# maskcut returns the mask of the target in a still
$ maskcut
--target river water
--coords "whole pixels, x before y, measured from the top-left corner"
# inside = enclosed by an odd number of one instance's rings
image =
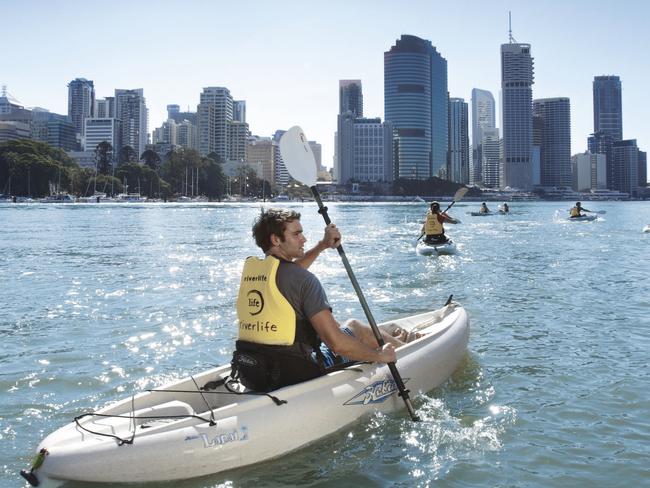
[[[607,211],[594,222],[567,222],[569,202],[513,202],[510,216],[471,217],[479,204],[462,202],[449,212],[463,222],[446,230],[459,246],[456,256],[425,257],[416,255],[413,248],[427,204],[330,203],[329,214],[342,231],[346,252],[377,322],[441,306],[450,293],[467,308],[471,321],[470,347],[462,366],[445,385],[414,401],[423,422],[411,423],[405,411],[367,418],[292,455],[248,468],[182,482],[145,485],[183,488],[291,486],[512,487],[639,486],[650,481],[650,234],[641,231],[650,221],[650,202],[589,202],[588,209]],[[40,439],[79,414],[137,392],[229,361],[236,333],[234,304],[244,257],[259,254],[250,236],[250,226],[261,204],[108,204],[88,205],[0,204],[0,487],[26,486],[17,471],[28,466]],[[364,316],[337,253],[330,249],[312,267],[327,289],[337,319]],[[321,237],[324,224],[313,202],[287,204],[301,213],[309,247]]]

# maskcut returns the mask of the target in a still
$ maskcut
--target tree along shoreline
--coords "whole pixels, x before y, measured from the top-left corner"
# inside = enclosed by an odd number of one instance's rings
[[[99,144],[95,152],[95,168],[83,168],[62,150],[41,142],[29,140],[11,140],[0,144],[0,195],[40,198],[55,194],[67,193],[79,197],[90,197],[99,192],[112,196],[122,193],[138,193],[143,196],[165,200],[183,196],[193,197],[202,196],[212,200],[222,200],[226,195],[227,186],[243,189],[248,196],[272,195],[269,183],[259,179],[253,169],[244,167],[235,179],[236,184],[227,185],[228,180],[223,171],[221,159],[213,153],[205,157],[194,150],[182,149],[171,151],[162,159],[153,151],[147,150],[137,159],[135,151],[127,145],[115,156],[109,143],[105,142]],[[243,187],[237,183],[240,178],[247,183]]]

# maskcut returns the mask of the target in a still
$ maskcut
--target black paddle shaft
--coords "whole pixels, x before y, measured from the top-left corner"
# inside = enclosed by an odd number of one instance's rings
[[[343,262],[345,268],[357,295],[373,333],[380,347],[382,347],[385,343],[372,314],[348,260],[342,245],[339,243],[337,250]],[[413,421],[420,421],[413,407],[409,395],[409,391],[407,390],[394,362],[387,364],[399,391],[399,396],[401,396]],[[323,204],[319,193],[315,185],[310,188],[319,208],[318,212],[322,215],[327,226],[332,222],[327,212],[327,208]]]
[[[457,200],[454,199],[447,207],[442,213],[446,213],[456,202]],[[416,242],[419,242],[420,240],[425,234],[423,231],[420,236],[418,238]],[[436,252],[439,254],[438,250],[436,248]]]

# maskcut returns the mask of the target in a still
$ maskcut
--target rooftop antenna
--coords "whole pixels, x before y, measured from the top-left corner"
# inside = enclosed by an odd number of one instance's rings
[[[511,18],[511,13],[509,10],[509,42],[512,43],[516,43],[516,41],[512,35]]]

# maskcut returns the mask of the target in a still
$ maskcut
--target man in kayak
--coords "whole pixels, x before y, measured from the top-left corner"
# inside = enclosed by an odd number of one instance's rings
[[[479,213],[486,214],[491,212],[484,201],[481,205],[479,212]]]
[[[509,207],[507,203],[505,202],[504,202],[501,208],[502,213],[509,213]]]
[[[581,202],[577,201],[575,205],[570,211],[570,218],[576,218],[581,217],[583,216],[581,212],[591,212],[591,211],[581,206]]]
[[[338,247],[342,235],[333,223],[326,226],[323,239],[308,251],[303,250],[306,241],[300,221],[300,214],[292,210],[274,209],[263,209],[252,227],[254,240],[266,255],[264,259],[249,257],[245,261],[237,302],[239,334],[232,362],[234,375],[248,388],[258,391],[268,391],[317,377],[327,372],[327,368],[349,361],[396,362],[395,348],[403,343],[399,340],[382,331],[386,344],[380,348],[369,326],[357,320],[350,320],[341,327],[332,314],[332,310],[320,281],[307,269],[323,250]]]
[[[441,212],[439,202],[435,201],[431,203],[430,208],[425,217],[425,221],[421,231],[425,236],[425,243],[436,244],[448,242],[448,238],[445,236],[444,231],[443,223],[458,224],[457,220],[452,218],[445,212]]]

